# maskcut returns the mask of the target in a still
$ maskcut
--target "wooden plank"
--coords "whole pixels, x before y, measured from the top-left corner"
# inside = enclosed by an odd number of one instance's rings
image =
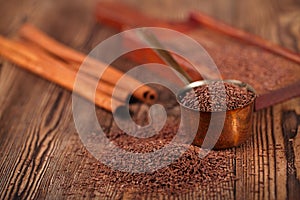
[[[295,107],[290,107],[290,105],[286,106],[284,104],[283,108],[282,119],[282,132],[284,140],[285,152],[285,156],[287,161],[286,165],[287,173],[287,183],[286,187],[287,191],[287,195],[288,199],[299,199],[300,197],[300,180],[298,179],[297,172],[299,173],[299,168],[296,168],[300,165],[296,164],[296,160],[299,160],[299,150],[298,143],[299,137],[298,133],[299,119],[299,111],[300,101],[298,101],[294,104],[298,105],[295,110]]]
[[[285,187],[287,179],[286,174],[286,166],[287,162],[284,155],[283,138],[281,134],[281,121],[280,116],[283,111],[279,109],[276,105],[274,110],[270,109],[261,111],[256,114],[254,125],[254,137],[251,146],[241,153],[244,155],[250,154],[253,158],[253,164],[247,167],[250,171],[253,166],[254,170],[254,173],[247,176],[247,179],[250,179],[250,186],[245,183],[236,188],[236,193],[241,197],[248,199],[284,199],[288,192]],[[238,13],[242,16],[236,19],[235,25],[236,25],[249,31],[260,35],[265,38],[281,44],[283,44],[280,38],[284,29],[278,28],[278,18],[280,15],[279,9],[276,5],[279,1],[260,2],[257,8],[249,10],[249,7],[254,7],[259,2],[251,1],[243,3],[239,3]],[[254,188],[250,193],[245,193],[242,188],[247,187]],[[243,173],[241,168],[236,168],[237,172]],[[296,105],[295,103],[290,105],[295,109]],[[286,38],[291,38],[291,35],[285,35]],[[252,149],[256,150],[253,152],[250,150]],[[288,47],[293,48],[293,45]],[[249,194],[246,196],[242,195]]]
[[[8,2],[4,0],[1,0],[0,3],[1,4],[0,11],[2,18],[1,16],[0,23],[0,33],[4,35],[9,35],[13,34],[17,30],[20,25],[26,21],[28,16],[33,14],[32,13],[36,10],[36,6],[35,6],[38,1],[34,0],[26,0],[21,2],[17,0],[13,0]]]
[[[296,138],[289,140],[286,136],[281,125],[283,120],[281,115],[286,115],[285,113],[299,107],[299,98],[298,98],[276,106],[274,109],[270,108],[262,111],[255,114],[253,127],[254,134],[252,140],[243,145],[239,148],[237,148],[236,163],[236,170],[237,175],[240,179],[237,181],[236,190],[237,199],[245,198],[246,199],[283,199],[287,195],[292,199],[296,199],[294,195],[298,195],[297,191],[300,187],[297,186],[299,179],[297,181],[295,170],[299,170],[295,161],[298,156],[297,152],[299,148],[298,146],[298,142],[294,143],[293,142],[298,140],[298,136],[294,133]],[[290,146],[290,153],[287,153],[283,144],[285,140],[288,145],[288,141],[294,145]],[[289,176],[295,177],[288,183]],[[291,123],[289,118],[286,123]],[[290,162],[286,160],[293,158]],[[288,129],[291,130],[297,131],[296,129]]]
[[[70,93],[52,84],[26,72],[1,59],[0,77],[0,199],[14,198],[61,199],[72,198],[127,199],[138,197],[136,191],[130,191],[120,194],[114,185],[105,185],[99,188],[99,183],[103,177],[90,177],[97,169],[97,160],[87,152],[79,139],[73,124]],[[168,197],[175,199],[189,199],[213,197],[217,199],[275,199],[296,198],[300,171],[300,157],[299,126],[293,129],[291,124],[300,113],[300,98],[292,100],[256,113],[254,117],[253,132],[253,137],[242,146],[231,150],[236,152],[236,159],[228,159],[228,169],[234,169],[238,180],[222,184],[211,190],[197,189],[190,193],[173,195],[155,194],[144,194],[145,198],[164,199]],[[291,48],[297,49],[299,33],[292,27],[298,27],[299,5],[296,1],[291,0],[284,2],[277,0],[242,2],[232,1],[228,3],[220,0],[206,1],[188,1],[176,4],[170,0],[145,0],[142,4],[137,0],[126,0],[153,16],[160,16],[170,19],[183,19],[185,14],[192,8],[203,10],[215,17],[243,28]],[[2,0],[0,10],[4,17],[0,19],[0,33],[11,36],[15,33],[25,16],[27,21],[32,22],[57,39],[75,48],[88,52],[96,43],[114,33],[109,30],[93,23],[89,12],[93,9],[94,0],[83,2],[78,0],[70,2],[66,1],[26,1],[20,2]],[[108,132],[117,130],[116,124],[112,122],[112,115],[100,109],[96,109],[97,115],[102,126],[106,127]],[[147,112],[148,107],[137,104],[132,107],[136,112],[134,119],[142,124],[146,124]],[[177,119],[178,108],[170,101],[167,109],[170,114],[170,121]],[[133,64],[120,60],[117,65],[125,64],[127,70]],[[168,100],[168,96],[161,96],[163,101]]]
[[[1,74],[7,78],[2,80],[1,83],[3,87],[2,94],[7,90],[9,95],[0,99],[6,103],[2,108],[1,117],[10,123],[1,124],[1,134],[6,141],[11,141],[11,143],[1,145],[4,157],[9,159],[3,159],[1,165],[6,167],[1,172],[7,176],[3,180],[0,185],[1,194],[3,198],[22,198],[45,197],[48,187],[51,191],[49,184],[56,171],[60,172],[61,168],[67,168],[67,165],[61,166],[61,161],[56,166],[50,157],[54,155],[61,155],[62,160],[65,160],[65,155],[61,148],[65,147],[71,144],[68,135],[74,131],[65,129],[70,125],[71,108],[70,103],[70,93],[65,91],[58,87],[53,85],[14,67],[10,64],[7,64]],[[84,41],[90,30],[86,19],[82,16],[90,14],[84,10],[79,1],[73,2],[70,7],[69,2],[49,2],[43,1],[37,5],[38,11],[27,14],[27,21],[34,23],[38,26],[43,25],[44,30],[51,34],[55,33],[58,40],[65,39],[64,43],[71,43],[75,47]],[[68,190],[60,188],[58,191],[52,190],[56,195],[60,196]],[[67,169],[72,173],[77,170],[78,166],[77,164]],[[11,29],[16,30],[20,24],[16,23]],[[80,18],[85,25],[82,29],[80,26]],[[68,153],[73,152],[76,147],[72,146]],[[60,185],[60,183],[54,185],[54,188]],[[79,140],[77,134],[75,134],[77,141]],[[78,12],[69,12],[73,9]],[[13,15],[5,14],[8,17]],[[48,90],[47,86],[52,86]],[[26,4],[30,4],[29,0]],[[61,160],[56,157],[59,162]]]

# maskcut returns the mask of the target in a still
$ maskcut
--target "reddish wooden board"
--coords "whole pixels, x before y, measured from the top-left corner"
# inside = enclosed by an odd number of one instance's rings
[[[276,51],[272,52],[272,48],[263,48],[254,44],[235,38],[229,35],[202,25],[190,19],[185,22],[168,22],[158,19],[154,19],[139,12],[125,5],[106,2],[100,2],[96,9],[96,17],[98,21],[121,31],[125,29],[138,27],[151,26],[168,28],[179,31],[186,34],[194,39],[204,47],[213,59],[218,67],[221,74],[224,79],[237,79],[250,84],[255,88],[259,95],[255,105],[256,110],[262,109],[293,97],[300,95],[300,68],[299,63],[284,56],[279,55]],[[143,51],[139,51],[129,54],[129,57],[138,63],[147,63],[151,62],[164,63],[152,50],[147,49]],[[185,61],[177,59],[181,64],[184,63],[188,69],[189,74],[196,80],[202,77],[195,73]],[[283,48],[277,47],[297,58],[297,54],[286,51]],[[125,45],[131,44],[133,41],[126,41]],[[265,43],[269,44],[271,43],[265,40]]]

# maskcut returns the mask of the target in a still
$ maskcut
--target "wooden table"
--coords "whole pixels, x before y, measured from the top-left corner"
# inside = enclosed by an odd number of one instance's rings
[[[105,195],[99,193],[91,180],[81,185],[76,185],[81,173],[88,175],[90,171],[89,164],[97,161],[91,157],[81,157],[85,150],[74,127],[71,104],[71,92],[20,69],[4,59],[0,59],[0,181],[0,199],[7,199],[17,198],[40,199],[87,198],[96,197],[100,199],[107,198],[126,198],[125,194],[118,194],[116,189],[108,185],[105,189]],[[239,179],[235,181],[233,189],[216,188],[225,191],[217,194],[219,199],[300,199],[300,136],[299,132],[300,114],[300,97],[285,102],[255,113],[253,129],[253,137],[241,147],[232,149],[237,156],[233,159],[235,174]],[[249,1],[223,0],[197,0],[180,1],[164,0],[125,0],[150,15],[168,19],[179,20],[184,18],[190,10],[198,9],[235,26],[242,28],[300,53],[300,2],[295,0],[253,0]],[[14,37],[18,28],[25,22],[31,22],[58,40],[72,47],[87,53],[100,41],[116,33],[112,30],[96,23],[93,16],[93,11],[96,1],[92,0],[83,1],[77,0],[70,1],[64,0],[12,0],[6,1],[0,0],[0,34],[10,37]],[[101,116],[100,123],[108,128],[116,126],[112,123],[112,115],[98,108],[96,113]],[[143,111],[143,105],[138,104],[135,108],[139,116]],[[186,195],[178,196],[178,198],[191,198],[194,194]]]

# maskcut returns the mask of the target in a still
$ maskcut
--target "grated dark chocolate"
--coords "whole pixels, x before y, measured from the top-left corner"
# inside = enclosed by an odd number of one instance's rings
[[[234,156],[233,150],[214,151],[210,151],[202,160],[199,155],[207,152],[199,147],[192,146],[188,146],[187,150],[177,159],[169,165],[157,170],[153,172],[141,173],[132,173],[115,170],[93,159],[88,159],[93,161],[89,165],[84,167],[89,169],[81,169],[81,171],[88,171],[87,178],[88,182],[93,183],[94,187],[100,193],[105,193],[105,186],[112,185],[121,193],[129,191],[142,194],[151,193],[177,194],[196,190],[200,188],[213,188],[217,184],[228,183],[235,180],[234,170],[230,163]],[[111,140],[127,151],[131,151],[139,153],[154,151],[160,148],[171,141],[179,127],[172,125],[166,125],[157,136],[141,140],[141,142],[131,142],[127,139],[131,137],[121,131],[112,133],[109,136]],[[96,134],[92,134],[89,141],[93,143],[96,141],[101,145],[101,138]],[[173,156],[173,152],[165,152],[163,159],[169,159]],[[126,165],[129,169],[133,165],[139,164],[140,160],[135,160],[135,163],[127,163]],[[88,150],[83,153],[88,157],[92,157]],[[119,156],[110,159],[122,160]],[[87,183],[76,182],[76,184],[85,184]],[[150,160],[146,165],[152,165]],[[180,147],[183,144],[174,144]],[[78,180],[85,180],[83,177]],[[109,153],[105,156],[110,157]]]
[[[245,87],[240,87],[236,85],[225,82],[220,81],[216,81],[209,84],[210,85],[205,85],[193,88],[193,90],[187,92],[180,100],[182,104],[190,108],[198,110],[205,112],[215,112],[228,110],[232,110],[236,109],[241,108],[253,101],[256,95]]]

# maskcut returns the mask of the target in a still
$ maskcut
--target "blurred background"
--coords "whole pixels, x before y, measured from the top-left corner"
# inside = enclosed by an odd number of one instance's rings
[[[161,19],[170,19],[176,21],[180,21],[185,20],[191,10],[199,10],[225,22],[250,32],[255,33],[267,39],[298,51],[300,47],[299,41],[296,43],[294,38],[300,38],[300,22],[299,1],[295,0],[253,0],[249,1],[227,0],[213,0],[209,1],[205,0],[180,0],[176,1],[170,0],[145,0],[141,1],[137,0],[123,0],[118,2],[130,4],[149,15]],[[7,35],[13,33],[17,28],[16,24],[20,24],[26,21],[29,21],[45,29],[54,29],[58,30],[67,27],[75,38],[75,44],[80,45],[82,39],[79,35],[87,32],[94,20],[94,8],[99,0],[88,0],[84,1],[78,0],[55,0],[49,1],[27,0],[22,1],[14,0],[7,1],[1,0],[1,5],[0,10],[1,14],[0,25],[0,33]],[[67,43],[69,36],[59,35],[57,32],[56,36],[60,38]]]

